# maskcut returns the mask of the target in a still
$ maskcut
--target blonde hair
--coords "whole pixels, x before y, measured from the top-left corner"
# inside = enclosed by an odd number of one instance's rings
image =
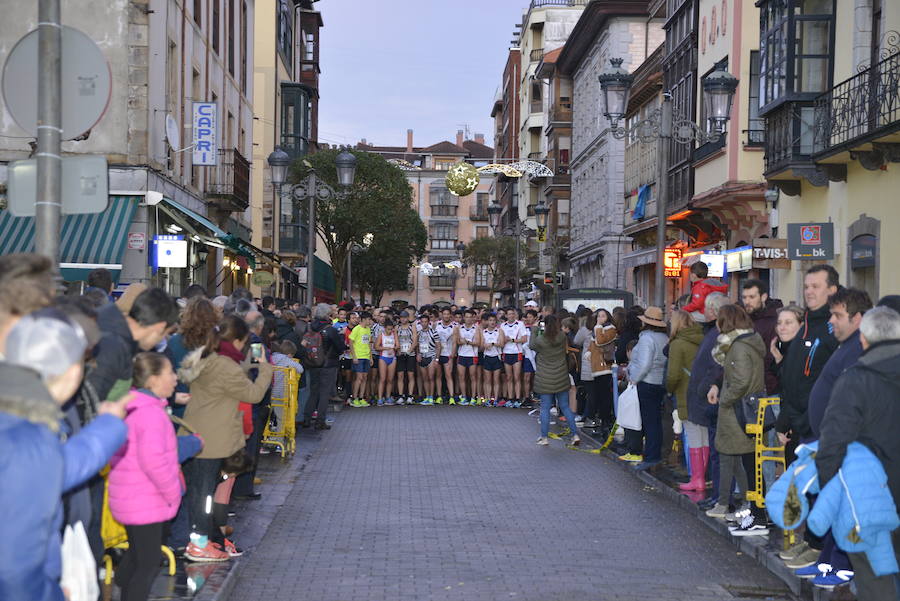
[[[804,310],[796,305],[792,304],[778,309],[777,313],[780,317],[781,312],[789,312],[793,313],[799,323],[802,324],[804,320]]]
[[[693,325],[693,319],[689,313],[681,309],[677,309],[672,313],[669,326],[669,338],[670,340],[674,339],[678,332],[683,329]]]

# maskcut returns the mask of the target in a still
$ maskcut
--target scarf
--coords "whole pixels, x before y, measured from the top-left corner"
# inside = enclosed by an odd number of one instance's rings
[[[716,345],[712,352],[713,359],[720,365],[725,365],[725,358],[735,340],[744,335],[751,334],[755,331],[751,329],[735,329],[730,332],[720,334],[717,338]]]
[[[245,357],[234,345],[232,342],[223,340],[219,343],[218,354],[230,358],[240,365],[244,361]]]

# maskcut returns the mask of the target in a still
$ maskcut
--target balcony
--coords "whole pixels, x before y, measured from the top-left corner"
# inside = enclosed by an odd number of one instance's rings
[[[552,122],[571,123],[573,118],[572,102],[565,103],[561,102],[558,104],[554,105],[550,111],[550,121]]]
[[[816,99],[814,103],[815,118],[813,158],[818,161],[832,159],[830,162],[858,159],[863,167],[874,170],[879,169],[888,161],[900,161],[900,145],[896,134],[900,129],[900,53],[896,52],[879,63],[842,82]],[[834,155],[850,152],[839,157]]]
[[[305,226],[303,225],[286,224],[282,223],[280,226],[279,252],[288,255],[306,255],[308,248],[308,238]]]
[[[745,147],[754,147],[761,148],[765,146],[765,129],[751,129],[747,130],[742,130],[742,134],[744,134],[744,143]]]
[[[543,160],[543,156],[541,152],[532,152],[528,154],[528,160],[537,161],[539,162]]]
[[[206,190],[206,199],[220,209],[231,212],[242,212],[248,208],[250,191],[250,164],[236,149],[219,149],[218,164],[209,169]]]
[[[543,113],[543,101],[538,99],[539,100],[532,100],[530,103],[530,113]]]
[[[489,215],[485,206],[479,206],[471,206],[469,212],[469,220],[474,221],[485,222],[489,220]]]
[[[587,4],[588,0],[531,0],[529,10],[546,6],[568,7],[583,6]]]
[[[543,48],[536,48],[531,50],[529,56],[530,62],[535,63],[540,62],[543,56]]]

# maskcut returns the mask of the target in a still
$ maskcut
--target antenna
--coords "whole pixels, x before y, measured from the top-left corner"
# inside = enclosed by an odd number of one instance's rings
[[[464,139],[467,140],[472,140],[470,127],[468,123],[460,123],[462,124],[457,124],[457,127],[463,128],[464,132]]]

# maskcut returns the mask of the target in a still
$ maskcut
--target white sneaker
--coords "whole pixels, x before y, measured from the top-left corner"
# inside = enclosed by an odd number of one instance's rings
[[[549,445],[549,439],[546,437],[540,437],[537,441],[537,445],[545,446]]]
[[[406,400],[406,403],[409,404],[414,404],[414,399],[412,395],[409,395]]]
[[[557,407],[554,406],[550,408],[550,414],[554,416],[556,416],[558,415],[558,411]]]
[[[405,401],[403,397],[401,396],[396,400],[395,404],[401,406],[405,404]]]

